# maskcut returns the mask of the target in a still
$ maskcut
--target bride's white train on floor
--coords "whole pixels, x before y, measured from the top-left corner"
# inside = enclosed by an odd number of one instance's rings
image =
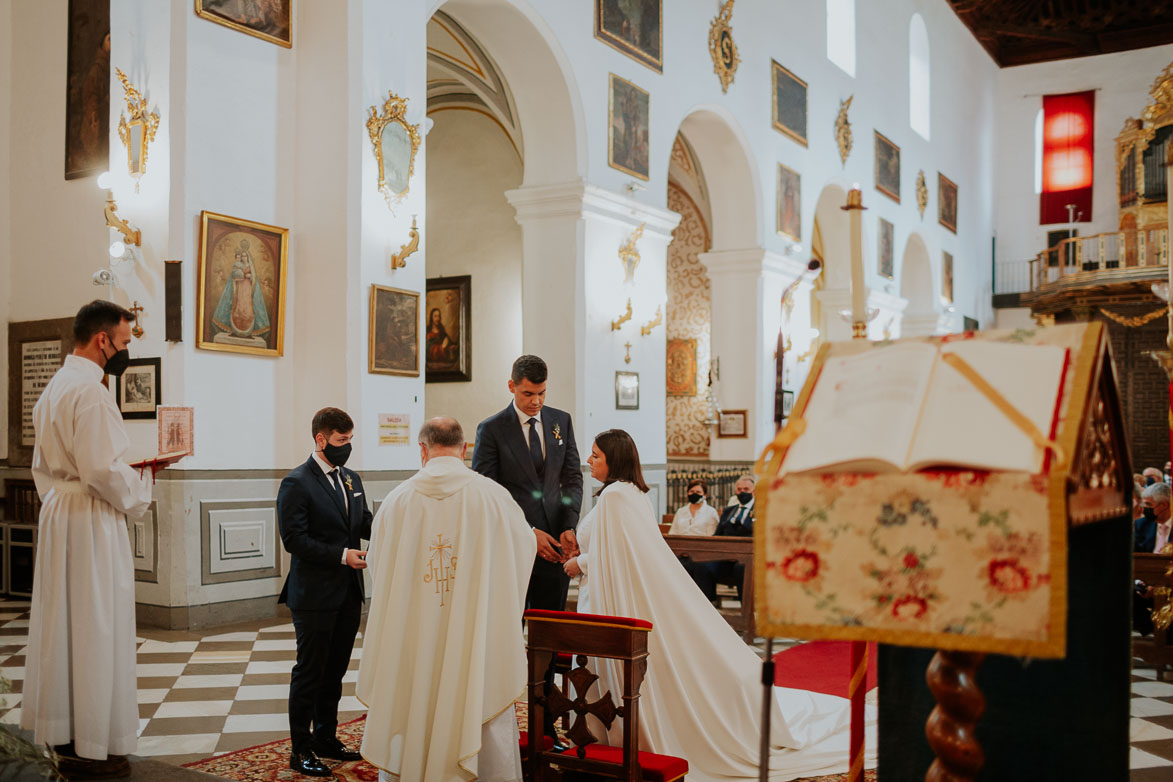
[[[685,758],[689,763],[688,780],[704,781],[758,778],[762,688],[760,684],[761,661],[697,589],[663,539],[647,496],[628,482],[610,484],[578,528],[583,574],[579,588],[578,612],[641,618],[652,622],[647,673],[640,693],[640,749]],[[779,781],[848,771],[850,705],[848,699],[809,691],[776,687],[771,729],[770,779]],[[592,699],[609,690],[617,697],[623,690],[620,664],[596,659],[594,669],[600,678],[591,691]],[[866,767],[874,767],[876,757],[876,709],[866,708]],[[621,743],[621,722],[615,721],[609,743]],[[598,736],[603,726],[594,721],[592,728]]]

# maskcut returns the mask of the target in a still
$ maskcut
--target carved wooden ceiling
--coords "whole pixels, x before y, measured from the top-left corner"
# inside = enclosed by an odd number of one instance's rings
[[[1123,51],[1173,43],[1173,0],[948,0],[954,11],[1001,67],[1011,66]]]

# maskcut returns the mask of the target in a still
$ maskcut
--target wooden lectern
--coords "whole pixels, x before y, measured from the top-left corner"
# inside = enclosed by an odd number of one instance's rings
[[[1129,655],[1132,481],[1108,336],[1101,323],[1089,323],[877,343],[839,343],[822,347],[787,426],[759,462],[755,566],[758,632],[763,636],[880,641],[880,780],[1054,779],[1125,779],[1128,772]],[[787,453],[813,422],[805,419],[815,397],[832,393],[819,380],[828,361],[912,343],[934,345],[943,357],[950,342],[964,339],[1065,348],[1051,432],[1043,432],[1049,452],[1037,472],[931,468],[870,474],[791,472],[786,467]],[[985,393],[995,403],[997,381]]]

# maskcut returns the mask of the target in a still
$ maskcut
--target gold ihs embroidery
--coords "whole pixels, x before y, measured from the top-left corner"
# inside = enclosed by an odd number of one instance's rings
[[[435,583],[435,593],[440,597],[441,608],[446,604],[445,599],[447,593],[451,591],[451,583],[454,579],[457,563],[457,558],[454,554],[450,538],[437,533],[435,542],[429,547],[430,556],[424,578],[424,583]]]

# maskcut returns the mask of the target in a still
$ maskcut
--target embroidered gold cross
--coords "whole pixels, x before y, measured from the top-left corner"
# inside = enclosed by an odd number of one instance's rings
[[[451,591],[451,583],[454,579],[457,563],[457,558],[454,554],[450,538],[437,534],[435,542],[429,547],[430,556],[424,578],[424,583],[435,583],[435,593],[439,595],[441,608],[445,605],[445,594]]]

